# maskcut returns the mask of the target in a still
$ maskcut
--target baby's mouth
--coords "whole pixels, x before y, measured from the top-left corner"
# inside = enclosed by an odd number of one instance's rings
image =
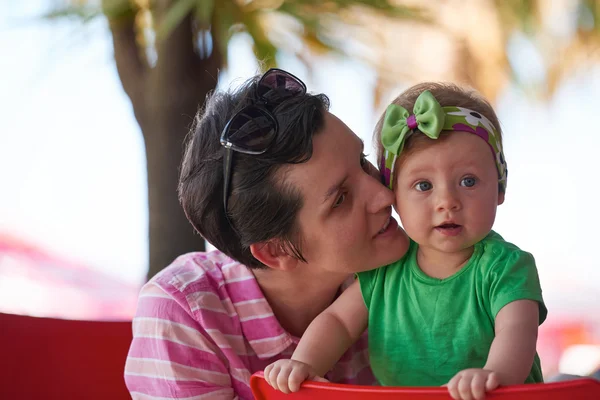
[[[462,226],[458,224],[456,224],[452,222],[446,222],[435,227],[435,230],[441,234],[448,237],[452,237],[460,235],[462,231]]]
[[[457,224],[451,223],[445,223],[437,226],[436,227],[436,228],[441,229],[454,229],[459,228],[462,226]]]

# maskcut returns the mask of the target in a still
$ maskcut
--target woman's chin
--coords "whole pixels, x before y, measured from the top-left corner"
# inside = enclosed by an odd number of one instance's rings
[[[387,244],[387,249],[386,259],[381,266],[390,264],[395,262],[402,258],[408,251],[410,244],[410,240],[405,231],[398,225],[395,231],[393,237],[390,237],[390,243]]]

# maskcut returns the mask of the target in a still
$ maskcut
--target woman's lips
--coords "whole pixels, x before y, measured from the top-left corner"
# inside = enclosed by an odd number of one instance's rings
[[[383,226],[378,233],[379,234],[383,233],[388,227],[390,223],[391,219],[391,215],[386,221]]]
[[[398,229],[398,224],[396,220],[390,216],[390,217],[382,229],[377,233],[376,237],[380,237],[390,235],[388,234],[392,233]]]

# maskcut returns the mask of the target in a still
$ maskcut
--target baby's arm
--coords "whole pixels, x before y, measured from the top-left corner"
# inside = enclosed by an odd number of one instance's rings
[[[297,391],[304,380],[324,375],[330,370],[349,347],[358,340],[367,327],[368,319],[368,312],[363,300],[359,284],[357,280],[347,289],[343,292],[337,300],[313,320],[302,337],[293,355],[291,360],[280,360],[266,367],[264,373],[268,383],[275,388],[287,393]]]
[[[532,300],[518,300],[508,304],[499,311],[495,320],[495,338],[492,343],[486,364],[484,368],[497,372],[500,385],[523,384],[530,373],[535,355],[539,321],[539,304]]]
[[[498,313],[495,320],[495,337],[491,345],[487,361],[483,369],[469,369],[460,372],[451,379],[447,386],[453,399],[463,399],[467,398],[482,399],[485,395],[485,391],[494,389],[500,385],[506,385],[523,384],[530,373],[536,352],[536,344],[538,332],[539,314],[539,307],[538,302],[531,300],[517,300],[506,305]]]

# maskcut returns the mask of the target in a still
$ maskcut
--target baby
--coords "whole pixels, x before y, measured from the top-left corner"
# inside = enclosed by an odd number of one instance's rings
[[[265,377],[272,386],[285,392],[296,391],[304,380],[324,375],[345,351],[368,327],[370,360],[374,374],[383,386],[446,386],[454,399],[483,399],[486,392],[502,385],[542,382],[541,366],[536,351],[538,327],[547,316],[533,256],[508,242],[492,230],[497,208],[504,201],[507,178],[500,126],[496,114],[488,102],[475,92],[451,84],[423,83],[410,88],[393,101],[377,125],[380,167],[384,182],[395,191],[397,211],[411,243],[408,253],[397,262],[381,268],[359,273],[358,278],[334,303],[313,321],[303,336],[291,360],[279,360],[265,369]]]

